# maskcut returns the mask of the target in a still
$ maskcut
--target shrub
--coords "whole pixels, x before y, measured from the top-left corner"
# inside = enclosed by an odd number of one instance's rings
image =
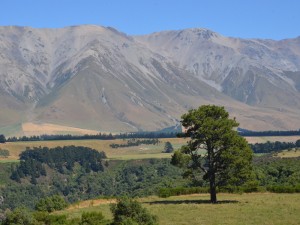
[[[6,158],[10,155],[8,150],[4,149],[0,149],[0,157],[2,157]]]
[[[118,200],[117,204],[112,204],[111,206],[111,210],[113,214],[113,221],[112,225],[154,225],[158,224],[157,222],[157,218],[149,213],[146,209],[142,207],[141,203],[140,203],[135,200],[130,199],[126,197],[125,197]]]
[[[81,223],[80,221],[79,225],[100,225],[104,224],[105,220],[104,222],[104,217],[102,213],[100,212],[83,212],[81,219]]]
[[[272,185],[274,186],[269,186],[267,187],[267,191],[277,193],[300,193],[300,185],[294,186],[286,186]]]
[[[68,204],[66,202],[63,197],[62,197],[58,195],[55,195],[53,196],[41,199],[40,200],[36,205],[35,207],[37,211],[43,211],[52,212],[57,210],[61,210],[67,207]]]
[[[25,208],[24,208],[20,207],[22,208],[17,208],[13,211],[6,214],[6,218],[2,223],[2,225],[23,225],[21,224],[28,225],[37,225],[38,223],[37,221],[29,211]]]

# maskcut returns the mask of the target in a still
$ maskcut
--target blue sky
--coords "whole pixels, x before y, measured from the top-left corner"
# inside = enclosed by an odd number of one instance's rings
[[[226,36],[249,38],[264,38],[277,39],[291,38],[300,36],[300,0],[294,0],[194,0],[0,0],[0,26],[14,25],[25,26],[29,26],[39,28],[58,28],[72,25],[91,24],[97,25],[110,26],[131,35],[146,34],[158,31],[191,28],[207,28]]]

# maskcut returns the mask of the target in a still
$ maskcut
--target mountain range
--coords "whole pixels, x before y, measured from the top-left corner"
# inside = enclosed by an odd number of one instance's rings
[[[110,27],[85,25],[54,29],[41,29],[11,26],[0,27],[0,133],[11,134],[24,134],[23,124],[48,124],[106,132],[154,131],[179,124],[180,116],[188,110],[204,104],[224,105],[232,117],[236,117],[242,128],[253,130],[291,130],[300,129],[300,37],[282,40],[246,39],[227,37],[207,29],[196,28],[173,31],[164,31],[141,36],[129,36]]]

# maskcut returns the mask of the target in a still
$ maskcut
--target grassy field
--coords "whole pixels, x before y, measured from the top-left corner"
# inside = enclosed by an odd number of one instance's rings
[[[263,137],[264,136],[260,137],[246,137],[246,138],[248,142],[253,144],[256,143],[264,143],[268,141],[273,142],[279,141],[282,142],[295,142],[300,139],[300,136],[267,136]]]
[[[9,158],[0,158],[0,162],[3,161],[16,160],[19,158],[19,154],[27,148],[25,147],[39,147],[39,146],[52,148],[59,146],[66,146],[70,145],[90,147],[99,151],[104,151],[109,159],[116,159],[125,160],[132,159],[155,158],[167,158],[171,157],[171,154],[161,153],[164,148],[165,142],[170,141],[172,144],[174,149],[177,149],[187,142],[186,139],[172,138],[168,139],[160,139],[160,143],[157,145],[143,145],[131,147],[122,148],[114,149],[109,146],[113,143],[120,144],[127,143],[126,139],[125,141],[120,139],[116,140],[81,140],[59,141],[43,141],[21,142],[10,142],[0,145],[0,148],[9,150],[10,154]]]
[[[212,204],[208,203],[209,198],[209,194],[203,194],[184,196],[177,196],[164,199],[156,197],[149,197],[138,199],[151,213],[158,216],[159,220],[159,224],[164,225],[259,225],[300,225],[300,194],[285,194],[263,193],[252,193],[250,194],[218,194],[219,204]],[[76,204],[72,206],[68,209],[58,213],[66,213],[71,217],[79,217],[83,211],[101,211],[108,220],[112,218],[109,208],[109,204],[112,200],[96,200],[92,201],[88,201]]]
[[[113,143],[120,144],[127,142],[121,139],[115,140],[78,140],[56,141],[45,141],[23,142],[9,142],[4,144],[0,144],[0,149],[6,149],[10,151],[10,156],[4,159],[0,157],[0,162],[8,162],[11,160],[18,160],[20,153],[26,149],[26,147],[40,147],[38,146],[53,148],[53,147],[70,145],[90,147],[99,151],[104,151],[107,155],[109,159],[117,159],[124,160],[133,159],[156,158],[170,158],[172,154],[161,153],[164,148],[164,144],[168,141],[172,143],[174,149],[178,149],[187,142],[188,139],[176,138],[171,138],[167,139],[160,139],[160,143],[157,145],[145,145],[130,147],[114,149],[109,146]],[[300,139],[300,136],[292,136],[290,137],[247,137],[248,142],[251,143],[271,141],[280,141],[291,142]],[[282,157],[289,157],[291,154],[294,157],[299,156],[300,152],[296,154],[288,153]]]
[[[300,148],[297,149],[293,148],[295,149],[287,150],[283,151],[277,154],[277,157],[285,158],[296,157],[300,157]]]

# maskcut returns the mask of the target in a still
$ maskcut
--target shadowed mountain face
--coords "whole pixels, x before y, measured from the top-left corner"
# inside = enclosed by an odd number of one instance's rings
[[[267,40],[227,38],[206,29],[190,29],[178,31],[167,31],[144,36],[130,37],[113,29],[97,26],[79,26],[59,29],[35,29],[27,27],[0,27],[0,103],[2,107],[0,114],[0,127],[26,122],[50,123],[106,131],[122,131],[155,130],[174,125],[179,121],[181,114],[202,104],[213,104],[224,105],[231,115],[236,117],[243,128],[259,130],[274,129],[299,129],[300,125],[300,43],[300,38],[279,41]]]

